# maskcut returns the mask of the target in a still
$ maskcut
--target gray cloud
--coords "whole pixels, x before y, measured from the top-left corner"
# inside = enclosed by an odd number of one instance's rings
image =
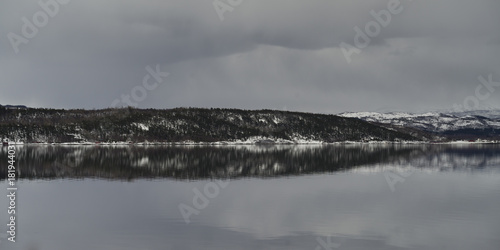
[[[364,110],[391,110],[414,111],[451,108],[454,103],[462,103],[465,97],[474,94],[478,76],[492,74],[495,80],[500,81],[500,34],[497,30],[500,23],[500,2],[493,0],[439,0],[400,1],[403,9],[359,55],[354,54],[352,63],[348,64],[339,46],[341,42],[354,44],[355,25],[363,29],[367,22],[374,20],[369,11],[385,10],[390,0],[362,1],[286,0],[264,1],[245,1],[231,12],[225,13],[225,20],[221,22],[210,1],[152,0],[139,2],[130,0],[90,1],[72,1],[60,9],[28,44],[21,44],[19,54],[14,52],[7,36],[11,32],[21,35],[22,17],[30,19],[42,8],[34,1],[2,1],[0,11],[0,70],[1,80],[0,103],[16,103],[39,107],[78,108],[106,108],[117,98],[141,84],[146,66],[159,64],[171,75],[141,103],[139,107],[169,108],[180,106],[215,107],[232,107],[250,109],[268,108],[331,113]],[[500,89],[487,100],[481,106],[500,108]]]

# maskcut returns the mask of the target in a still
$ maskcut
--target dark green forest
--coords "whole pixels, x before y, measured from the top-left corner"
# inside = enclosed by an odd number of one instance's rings
[[[352,141],[389,141],[420,140],[424,139],[402,131],[398,131],[352,118],[345,118],[333,115],[267,110],[210,109],[192,108],[158,109],[143,109],[129,108],[94,110],[87,110],[39,109],[31,108],[19,110],[13,110],[0,107],[0,137],[15,141],[21,141],[27,143],[43,142],[54,143],[77,142],[178,142],[191,141],[195,142],[244,141],[253,138],[267,138],[271,140],[286,140],[292,142],[307,140],[327,142]]]

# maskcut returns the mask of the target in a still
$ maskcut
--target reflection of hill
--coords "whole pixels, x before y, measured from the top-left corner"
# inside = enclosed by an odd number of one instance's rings
[[[409,165],[420,168],[433,168],[457,170],[468,169],[480,169],[500,165],[500,145],[480,145],[461,147],[449,145],[429,145],[367,144],[361,145],[297,146],[290,145],[262,146],[227,146],[215,147],[201,146],[137,147],[133,146],[113,147],[78,146],[24,146],[17,149],[17,166],[20,171],[20,177],[29,179],[50,178],[95,178],[118,179],[151,178],[199,179],[208,178],[274,177],[318,173],[328,173],[347,170],[362,166],[386,164],[399,165]],[[6,179],[7,160],[0,162],[0,179]],[[7,159],[6,147],[0,149],[0,159]]]

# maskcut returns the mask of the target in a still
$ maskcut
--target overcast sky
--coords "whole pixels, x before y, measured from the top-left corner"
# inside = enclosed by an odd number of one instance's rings
[[[386,27],[379,25],[380,31],[359,54],[353,53],[349,64],[340,46],[342,42],[355,46],[356,26],[364,30],[368,22],[376,20],[369,12],[388,10],[388,3],[395,0],[245,0],[239,5],[230,6],[228,2],[238,3],[238,0],[222,0],[221,10],[232,9],[219,14],[210,0],[72,0],[46,15],[37,0],[1,0],[0,5],[0,104],[22,104],[35,107],[72,108],[103,108],[111,106],[114,100],[135,91],[135,96],[146,93],[146,97],[136,102],[139,108],[208,107],[255,109],[273,109],[333,113],[348,111],[422,111],[453,108],[453,104],[463,104],[466,97],[475,95],[475,90],[480,83],[477,76],[492,74],[494,81],[500,82],[500,0],[403,0]],[[169,74],[155,89],[153,76],[148,80],[150,91],[142,87],[143,78],[148,74],[147,65],[156,70],[156,65]],[[500,86],[492,94],[484,87],[479,93],[490,96],[481,102],[481,107],[500,108]],[[30,22],[38,18],[38,33],[25,28],[24,16]]]

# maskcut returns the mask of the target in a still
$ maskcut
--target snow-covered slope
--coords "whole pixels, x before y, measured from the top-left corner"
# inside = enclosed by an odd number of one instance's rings
[[[436,132],[440,133],[450,131],[455,131],[467,129],[500,129],[500,111],[476,111],[478,112],[468,111],[469,112],[453,113],[446,114],[434,112],[419,114],[397,112],[395,113],[358,112],[350,113],[343,113],[338,115],[343,117],[358,118],[366,121],[404,127],[414,128],[432,132]]]

